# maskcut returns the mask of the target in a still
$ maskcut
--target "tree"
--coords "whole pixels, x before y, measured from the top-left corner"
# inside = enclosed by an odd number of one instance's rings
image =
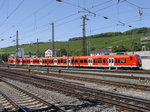
[[[63,57],[61,56],[67,56],[67,52],[65,48],[63,48],[57,51],[57,56]]]
[[[142,45],[139,43],[135,43],[134,46],[134,50],[137,51],[141,51]]]
[[[129,51],[129,49],[122,45],[118,45],[120,46],[114,46],[112,49],[113,52],[125,52]]]
[[[150,50],[150,42],[146,43],[145,47],[146,45],[146,50]]]

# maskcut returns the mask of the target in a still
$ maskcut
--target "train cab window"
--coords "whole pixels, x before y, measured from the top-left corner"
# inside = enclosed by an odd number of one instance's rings
[[[133,57],[130,56],[130,60],[133,60]]]
[[[121,63],[126,63],[126,59],[121,59]]]
[[[115,59],[115,63],[120,63],[120,59]]]
[[[98,60],[98,63],[102,63],[102,59],[100,57]]]
[[[97,59],[94,59],[93,62],[96,63],[97,63]]]
[[[108,60],[106,59],[103,60],[104,63],[108,63]]]

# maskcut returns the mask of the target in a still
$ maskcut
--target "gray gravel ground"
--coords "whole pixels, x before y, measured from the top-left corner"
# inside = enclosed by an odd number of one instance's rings
[[[109,91],[123,94],[131,96],[134,96],[142,98],[149,99],[150,101],[150,91],[146,91],[140,90],[136,89],[138,90],[135,89],[122,87],[117,87],[112,85],[111,87],[111,85],[107,85],[98,83],[91,83],[72,80],[60,78],[53,77],[49,76],[45,76],[45,77],[58,79],[70,81],[75,82],[81,83],[85,85],[87,87],[91,87],[92,88],[105,90]],[[114,80],[118,81],[120,79],[117,78]],[[95,78],[100,77],[98,76],[96,77],[95,75]],[[43,74],[42,77],[44,77]]]
[[[27,84],[17,81],[10,80],[8,81],[14,84],[19,85],[19,87],[26,89],[31,92],[31,91],[42,96],[46,99],[51,103],[56,104],[60,106],[64,109],[65,109],[76,112],[116,112],[116,111],[115,107],[111,108],[109,108],[105,105],[98,104],[86,101],[83,101],[78,99],[74,97],[67,96],[56,92],[43,89],[38,88],[34,86]]]
[[[92,75],[88,75],[76,74],[64,73],[60,73],[62,74],[72,76],[79,76],[85,78],[83,77],[90,78],[99,79],[106,80],[117,81],[129,83],[138,84],[145,84],[143,83],[147,81],[144,81],[131,79],[120,78],[110,77],[96,76]],[[121,72],[120,74],[116,74],[118,75],[122,75]],[[149,83],[146,83],[150,85],[150,81]],[[93,74],[94,74],[94,73],[93,72]]]
[[[2,104],[0,102],[0,112],[2,112],[4,108]]]

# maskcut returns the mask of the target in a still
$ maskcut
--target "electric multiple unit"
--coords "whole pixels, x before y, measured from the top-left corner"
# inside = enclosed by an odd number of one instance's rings
[[[74,56],[64,57],[58,57],[40,58],[10,58],[8,61],[8,63],[14,65],[14,64],[23,65],[33,65],[56,66],[67,66],[84,67],[106,67],[123,68],[140,68],[142,64],[141,65],[141,60],[139,56],[134,54],[132,55],[111,55],[93,56],[78,56],[72,57]]]

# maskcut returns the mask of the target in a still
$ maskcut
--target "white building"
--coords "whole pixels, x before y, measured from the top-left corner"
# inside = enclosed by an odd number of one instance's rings
[[[18,48],[18,57],[20,57],[24,58],[24,48]]]
[[[52,57],[52,51],[53,50],[49,49],[45,51],[45,57]]]

